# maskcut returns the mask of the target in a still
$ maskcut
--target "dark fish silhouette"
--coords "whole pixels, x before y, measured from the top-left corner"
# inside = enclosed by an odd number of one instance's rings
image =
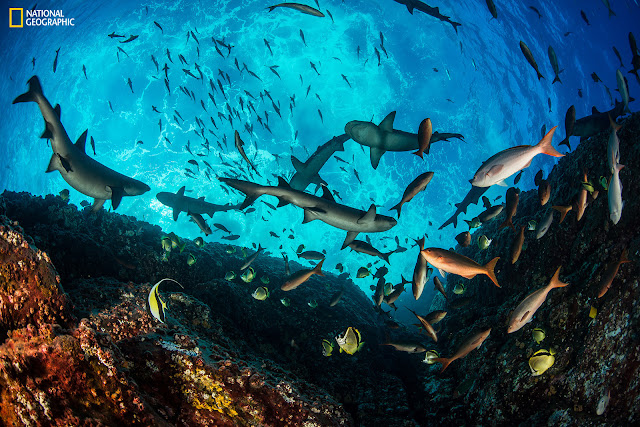
[[[410,14],[413,14],[414,9],[420,11],[444,22],[447,22],[451,24],[456,32],[457,34],[457,27],[463,25],[461,24],[450,20],[450,17],[441,14],[438,7],[432,7],[418,0],[393,0],[397,3],[402,4],[406,6]]]
[[[318,17],[324,17],[324,14],[320,11],[312,7],[297,3],[290,2],[286,3],[282,3],[275,5],[267,7],[270,13],[275,9],[280,7],[285,8],[289,8],[300,12],[306,14]]]
[[[58,48],[56,51],[56,55],[54,59],[53,66],[53,72],[55,73],[57,68],[58,58],[59,52],[61,48]]]
[[[131,35],[128,39],[120,42],[121,43],[128,43],[135,40],[140,36],[136,35]]]
[[[536,71],[538,79],[544,78],[544,76],[539,72],[537,63],[533,57],[533,55],[527,45],[522,41],[520,41],[520,47],[523,54],[529,63],[533,68]]]
[[[158,22],[154,21],[153,22],[161,31],[163,34],[163,29],[161,25]]]
[[[538,9],[533,6],[529,6],[529,9],[533,10],[538,16],[539,20],[540,18],[541,20],[542,16]]]
[[[590,24],[584,11],[582,9],[580,12],[582,18],[586,23],[589,27],[590,25]]]

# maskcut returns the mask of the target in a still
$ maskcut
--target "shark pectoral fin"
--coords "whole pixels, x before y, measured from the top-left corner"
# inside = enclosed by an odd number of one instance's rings
[[[61,108],[59,104],[55,104],[57,105],[54,108],[55,113],[56,113],[58,118],[60,119],[61,117]]]
[[[291,156],[291,161],[293,166],[296,171],[297,172],[301,172],[304,168],[304,164],[298,159],[295,156]]]
[[[43,132],[40,137],[40,138],[45,139],[51,139],[53,136],[53,129],[52,125],[45,120],[44,119],[45,128]]]
[[[64,157],[57,153],[54,154],[58,157],[60,164],[64,170],[68,173],[71,172],[73,172],[73,170],[70,164],[67,159],[64,158]],[[62,173],[62,169],[58,169],[61,171]]]
[[[369,209],[356,223],[361,224],[374,221],[376,216],[376,205],[372,204]]]
[[[85,149],[86,143],[86,139],[88,131],[89,130],[85,130],[78,139],[74,145],[83,153],[87,152],[86,151]]]
[[[178,209],[174,208],[173,211],[173,220],[176,221],[177,221],[179,215],[181,211]]]
[[[58,155],[55,153],[53,153],[45,173],[49,173],[57,170],[61,170],[61,164]]]
[[[327,212],[319,208],[304,208],[304,213],[303,224],[307,223],[316,219],[318,219],[317,216],[318,213],[325,213]]]
[[[360,232],[354,231],[348,231],[345,239],[341,248],[342,249],[346,248],[349,244],[353,242],[359,233]]]
[[[93,203],[91,208],[91,212],[94,213],[100,210],[105,202],[105,199],[94,199],[94,203]]]
[[[378,167],[381,157],[385,152],[385,149],[375,148],[372,147],[370,150],[370,157],[372,166],[375,170]]]
[[[508,187],[509,185],[503,180],[500,181],[495,184],[503,187]]]
[[[124,189],[121,187],[109,187],[111,190],[112,209],[115,211],[119,205],[124,195]]]
[[[393,130],[393,125],[396,113],[396,111],[393,111],[387,115],[382,121],[378,127],[387,132],[392,132]]]
[[[178,190],[176,194],[179,196],[184,196],[185,190],[185,186],[182,187]]]
[[[323,192],[322,198],[329,201],[334,202],[335,202],[335,200],[331,192],[326,186],[322,186]]]

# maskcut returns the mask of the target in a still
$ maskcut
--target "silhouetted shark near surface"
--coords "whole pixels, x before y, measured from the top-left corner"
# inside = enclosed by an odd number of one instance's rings
[[[461,24],[450,20],[450,17],[441,14],[438,7],[432,7],[420,1],[416,0],[394,0],[395,2],[406,6],[409,12],[409,13],[413,14],[414,9],[422,12],[438,19],[442,21],[450,23],[453,27],[457,34],[457,27],[462,25]]]
[[[324,193],[322,197],[318,197],[311,194],[296,190],[290,187],[283,178],[279,177],[278,186],[264,186],[251,182],[228,178],[217,178],[222,182],[245,194],[246,198],[239,208],[243,209],[250,205],[261,195],[269,195],[279,198],[278,207],[292,204],[305,210],[303,224],[318,219],[337,228],[347,231],[347,235],[341,249],[348,246],[360,232],[381,232],[389,230],[397,224],[396,219],[386,216],[377,214],[375,205],[371,205],[368,211],[364,211],[336,203],[327,187],[323,187]]]
[[[222,212],[235,209],[238,209],[238,205],[219,205],[210,203],[204,201],[204,196],[197,199],[190,197],[184,195],[185,189],[184,185],[176,193],[162,192],[158,193],[156,197],[163,205],[173,208],[173,218],[176,222],[181,212],[192,214],[206,214],[212,217],[215,212]]]
[[[472,186],[470,190],[465,197],[461,203],[455,204],[456,208],[457,208],[454,214],[438,228],[441,229],[452,223],[457,228],[457,217],[462,213],[466,213],[467,209],[470,204],[477,204],[480,198],[490,187],[478,187]]]
[[[48,166],[45,172],[59,171],[64,180],[73,188],[85,195],[94,198],[93,211],[99,210],[107,199],[111,199],[113,210],[117,209],[123,196],[135,196],[140,195],[150,190],[149,186],[139,181],[119,173],[107,167],[88,156],[85,151],[87,130],[80,136],[75,144],[71,142],[60,120],[60,109],[54,109],[43,94],[40,82],[36,75],[29,79],[29,91],[14,99],[13,104],[24,102],[37,102],[45,122],[45,130],[41,137],[50,139],[53,153]]]
[[[581,140],[586,139],[599,133],[607,130],[610,128],[609,115],[614,122],[618,116],[622,116],[624,109],[624,104],[616,100],[614,108],[606,112],[599,112],[594,106],[592,109],[592,114],[575,121],[572,135],[581,137]]]
[[[393,129],[393,124],[396,113],[395,111],[388,114],[379,125],[375,125],[374,123],[354,120],[349,122],[345,125],[345,132],[347,136],[362,145],[370,147],[371,164],[375,170],[378,166],[382,155],[387,151],[393,151],[397,152],[418,150],[419,146],[418,135],[416,134]],[[430,143],[453,138],[465,139],[462,135],[453,133],[442,133],[434,132],[431,137]]]
[[[291,159],[293,166],[296,171],[288,184],[295,190],[304,191],[311,182],[319,186],[327,184],[318,174],[320,170],[333,154],[337,151],[344,151],[343,143],[350,138],[345,134],[333,138],[318,148],[312,156],[304,163],[292,155]]]

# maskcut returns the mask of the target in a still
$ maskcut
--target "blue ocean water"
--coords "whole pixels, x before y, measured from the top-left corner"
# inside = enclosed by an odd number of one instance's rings
[[[470,189],[468,181],[485,159],[508,147],[539,142],[542,127],[558,126],[554,146],[564,137],[564,116],[569,105],[575,105],[578,119],[590,113],[593,105],[602,111],[612,107],[605,85],[617,100],[615,72],[620,66],[612,47],[620,51],[632,98],[638,93],[638,82],[630,73],[629,32],[638,29],[640,9],[635,1],[609,1],[616,15],[609,17],[604,1],[528,2],[495,1],[499,18],[492,20],[485,1],[435,1],[430,4],[463,26],[458,28],[415,10],[412,16],[404,5],[391,0],[353,1],[319,0],[319,7],[327,16],[319,18],[283,8],[267,12],[268,1],[219,1],[136,2],[124,1],[37,1],[37,9],[61,9],[66,18],[74,18],[75,26],[9,28],[8,7],[31,9],[35,3],[9,1],[1,25],[0,98],[4,107],[0,130],[0,188],[43,195],[69,189],[71,204],[88,199],[71,188],[57,172],[44,174],[52,151],[39,137],[43,130],[42,116],[34,104],[10,105],[13,98],[27,90],[26,81],[34,74],[40,77],[45,97],[62,108],[62,122],[73,141],[86,129],[96,142],[96,161],[148,184],[152,190],[142,196],[125,198],[116,213],[135,216],[191,239],[202,234],[184,213],[175,223],[170,209],[161,204],[154,195],[186,186],[189,196],[220,204],[240,202],[242,195],[225,191],[217,176],[238,174],[237,163],[246,166],[232,143],[235,129],[246,142],[245,149],[263,177],[258,183],[275,185],[277,176],[292,177],[291,154],[304,162],[321,144],[344,132],[345,123],[354,120],[380,122],[390,111],[398,111],[393,128],[416,133],[423,118],[430,117],[435,131],[461,133],[465,139],[435,142],[424,161],[408,152],[384,154],[378,169],[371,168],[369,149],[349,140],[337,155],[348,163],[330,159],[319,173],[344,204],[365,210],[373,203],[381,214],[396,215],[387,210],[399,201],[406,186],[420,174],[430,170],[436,174],[427,188],[404,207],[397,226],[384,233],[369,234],[372,244],[384,253],[402,246],[410,250],[392,255],[387,280],[398,284],[401,275],[410,279],[417,254],[413,241],[427,234],[427,246],[447,248],[455,246],[454,236],[468,227],[461,219],[471,219],[482,210],[476,205],[453,226],[438,230]],[[326,270],[341,262],[357,284],[367,291],[374,278],[354,279],[358,268],[373,262],[384,265],[375,258],[339,249],[346,232],[317,221],[302,225],[302,209],[287,205],[274,211],[258,200],[252,213],[233,211],[215,214],[214,220],[242,237],[233,243],[249,247],[259,243],[276,256],[285,251],[292,259],[301,243],[309,250],[327,250]],[[550,171],[556,159],[538,155],[517,184],[523,191],[533,187],[533,177],[539,169]],[[539,81],[519,48],[521,39],[529,46],[545,79]],[[552,84],[553,73],[546,51],[552,45],[560,63],[562,83]],[[209,98],[209,79],[223,81],[228,101],[216,91],[217,108]],[[203,148],[204,138],[196,134],[196,117],[204,122],[211,150]],[[219,118],[218,112],[228,115],[227,104],[241,113],[233,125]],[[107,36],[112,33],[140,36],[129,43]],[[219,55],[212,38],[233,46],[229,54],[223,46]],[[183,68],[199,77],[193,63],[198,63],[205,78],[200,80],[185,74]],[[281,112],[279,117],[267,96],[257,95],[267,89]],[[486,195],[492,199],[504,193],[504,188],[491,188]],[[165,88],[163,66],[167,63],[170,93]],[[420,303],[423,308],[433,295],[428,288]],[[195,101],[179,90],[180,85],[194,92]],[[224,242],[219,231],[204,240]],[[213,167],[207,180],[203,159]],[[267,119],[271,133],[256,120]],[[594,71],[604,82],[596,84],[591,76]],[[219,70],[229,75],[230,84],[221,79]],[[53,62],[59,47],[57,70],[53,73]],[[187,167],[194,171],[195,179],[184,175]],[[185,120],[173,120],[176,109]],[[264,195],[263,200],[276,205],[276,200]],[[258,113],[245,107],[250,100]],[[580,16],[583,9],[590,25]]]

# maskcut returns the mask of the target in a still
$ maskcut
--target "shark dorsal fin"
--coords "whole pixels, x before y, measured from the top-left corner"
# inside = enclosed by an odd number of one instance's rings
[[[85,153],[86,138],[87,136],[88,130],[85,130],[80,136],[76,142],[75,145],[78,149],[84,153]]]
[[[598,114],[600,113],[594,105],[592,108],[592,114]]]
[[[361,224],[374,221],[374,220],[376,216],[376,205],[372,204],[369,209],[356,223]]]
[[[59,104],[55,104],[57,105],[54,108],[55,113],[56,113],[58,118],[60,119],[61,117],[61,108]]]
[[[302,172],[300,171],[304,168],[304,164],[298,159],[294,156],[291,156],[291,161],[293,166],[297,173],[298,172]]]
[[[276,186],[286,188],[290,188],[290,186],[284,178],[280,176],[278,176],[278,185]]]
[[[178,190],[176,194],[179,196],[184,196],[185,190],[185,186],[182,187]]]
[[[382,121],[379,126],[382,130],[389,132],[393,132],[393,125],[396,113],[396,111],[393,111],[387,115]]]
[[[322,186],[323,192],[322,198],[324,199],[335,203],[335,200],[331,192],[327,187],[328,186]]]

